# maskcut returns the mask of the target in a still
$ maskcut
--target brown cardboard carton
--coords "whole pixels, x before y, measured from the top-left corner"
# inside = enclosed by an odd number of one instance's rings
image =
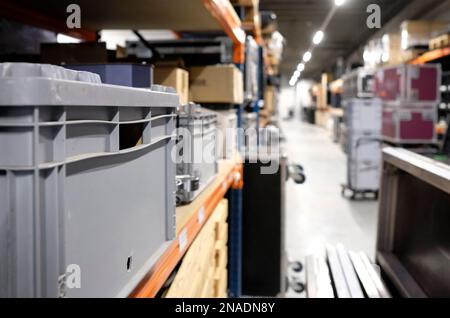
[[[269,116],[270,116],[275,112],[276,102],[276,88],[272,86],[266,86],[265,90],[264,91],[264,113],[265,113]]]
[[[422,46],[428,46],[428,41],[435,33],[447,28],[449,23],[438,21],[416,20],[406,20],[401,25],[401,45],[404,50],[415,47]]]
[[[174,67],[155,67],[154,72],[154,83],[175,88],[179,96],[180,100],[180,105],[185,105],[189,103],[189,73],[185,70],[180,68]]]
[[[241,71],[233,65],[214,65],[216,66],[194,67],[190,68],[190,97],[192,101],[199,103],[224,103],[241,104],[243,101],[243,76]]]

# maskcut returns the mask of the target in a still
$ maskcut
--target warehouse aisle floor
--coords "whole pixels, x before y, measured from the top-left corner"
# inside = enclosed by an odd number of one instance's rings
[[[304,123],[299,120],[281,122],[282,131],[286,138],[286,150],[291,162],[303,165],[307,179],[305,185],[295,185],[292,181],[288,182],[286,190],[286,247],[289,260],[298,260],[304,263],[304,259],[307,255],[320,252],[326,243],[335,244],[342,243],[349,249],[356,251],[364,251],[372,258],[374,257],[376,236],[378,203],[373,201],[351,202],[341,196],[341,184],[345,183],[346,177],[346,157],[339,145],[332,142],[330,132],[322,128]]]

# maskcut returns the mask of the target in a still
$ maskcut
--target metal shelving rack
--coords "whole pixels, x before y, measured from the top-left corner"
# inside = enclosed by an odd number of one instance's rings
[[[435,61],[442,58],[449,57],[450,55],[450,47],[445,47],[447,48],[443,48],[429,51],[418,57],[409,62],[409,64],[423,64]]]
[[[238,66],[244,65],[245,57],[245,45],[246,35],[239,18],[229,0],[184,0],[182,6],[178,0],[166,0],[161,2],[139,1],[133,2],[132,8],[123,8],[123,2],[119,0],[103,0],[95,1],[81,0],[77,2],[82,10],[82,29],[68,29],[65,22],[67,17],[66,8],[73,1],[65,0],[56,2],[49,0],[37,1],[27,0],[0,0],[0,17],[71,36],[86,41],[98,41],[98,30],[107,29],[168,29],[178,32],[186,31],[195,32],[212,32],[223,31],[233,42],[233,62]],[[177,209],[177,237],[168,247],[152,269],[129,297],[155,297],[195,238],[221,199],[230,191],[231,206],[230,217],[237,231],[230,229],[231,236],[230,257],[231,268],[230,293],[232,297],[240,297],[239,278],[240,236],[232,233],[239,233],[239,215],[242,215],[242,208],[243,166],[241,158],[237,157],[232,160],[219,161],[219,173],[216,180],[191,204]],[[261,42],[260,30],[254,29],[256,41]],[[102,13],[98,12],[98,8],[102,8]]]

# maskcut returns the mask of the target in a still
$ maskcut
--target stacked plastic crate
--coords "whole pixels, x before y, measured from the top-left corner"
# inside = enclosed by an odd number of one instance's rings
[[[437,107],[440,101],[441,71],[441,65],[427,64],[425,65],[402,65],[380,69],[377,73],[375,79],[375,90],[377,95],[383,102],[383,123],[382,131],[383,139],[387,142],[395,144],[432,144],[436,142],[435,126],[437,121]]]
[[[344,120],[346,125],[347,135],[347,142],[346,151],[348,155],[347,170],[347,184],[345,188],[352,191],[352,197],[358,194],[375,193],[379,190],[379,174],[381,159],[381,147],[380,143],[381,127],[381,112],[382,108],[381,101],[374,97],[373,88],[373,72],[361,68],[350,73],[344,76],[343,91],[345,115]]]
[[[103,84],[97,74],[75,71],[52,65],[17,63],[0,63],[0,198],[0,297],[123,297],[128,295],[152,267],[175,235],[175,161],[170,157],[175,140],[175,111],[178,106],[178,96],[168,88],[156,87],[146,89]]]

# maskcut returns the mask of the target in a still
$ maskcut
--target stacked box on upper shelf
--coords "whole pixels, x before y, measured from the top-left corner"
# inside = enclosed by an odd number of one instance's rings
[[[157,66],[154,70],[154,78],[155,84],[157,84],[172,87],[176,90],[180,97],[180,104],[185,105],[189,103],[189,72],[181,68],[175,67],[161,67]]]
[[[198,67],[190,67],[190,99],[197,103],[218,103],[239,104],[243,103],[244,97],[243,73],[234,65],[221,65]]]

